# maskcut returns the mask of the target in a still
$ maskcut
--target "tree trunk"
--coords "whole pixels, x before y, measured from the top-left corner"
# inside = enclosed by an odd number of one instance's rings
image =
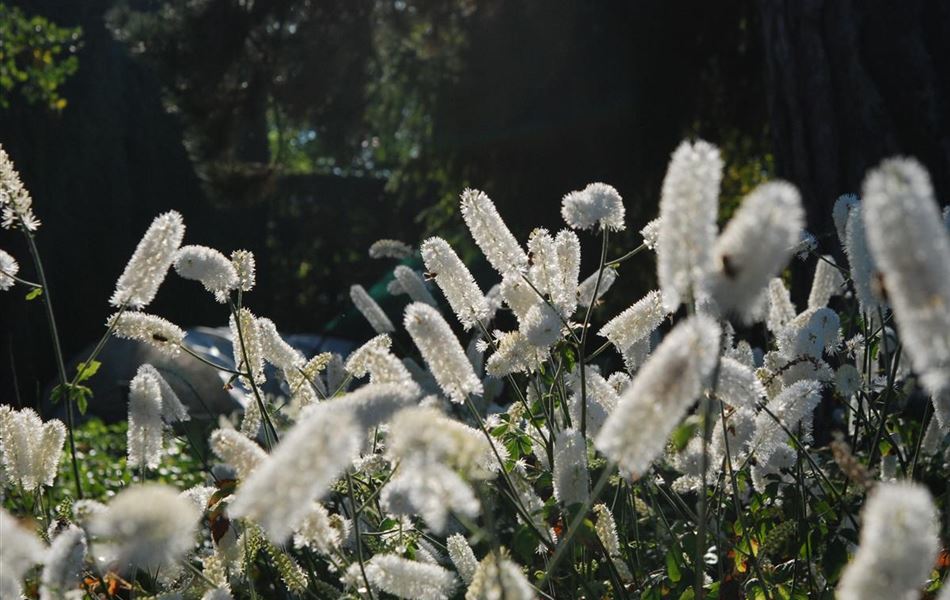
[[[929,169],[939,200],[950,197],[950,3],[940,0],[760,0],[767,70],[767,88],[773,146],[779,175],[799,185],[806,209],[809,229],[818,235],[832,232],[831,206],[841,193],[860,193],[865,172],[886,157],[899,154],[916,157]],[[838,247],[833,237],[822,249],[826,251]]]

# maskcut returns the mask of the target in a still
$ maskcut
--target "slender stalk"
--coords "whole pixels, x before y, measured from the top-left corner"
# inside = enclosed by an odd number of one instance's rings
[[[67,384],[67,378],[61,345],[52,305],[51,297],[48,284],[37,247],[31,232],[24,227],[23,232],[26,238],[43,293],[42,297],[50,332],[60,383],[61,394],[65,396],[68,437],[72,467],[78,499],[83,499],[83,494],[75,448],[74,429],[73,399]]]
[[[19,277],[0,268],[0,274],[13,280],[24,285],[38,289],[42,289],[44,286]]]
[[[243,361],[248,371],[248,375],[247,380],[251,388],[264,422],[265,441],[269,449],[279,441],[278,435],[261,396],[257,384],[254,379],[252,369],[246,347],[242,323],[238,312],[233,302],[229,303],[238,333],[239,340]]]
[[[581,333],[581,338],[579,346],[579,358],[581,386],[581,419],[580,430],[583,438],[586,439],[587,425],[587,405],[586,382],[586,346],[590,319],[595,302],[591,301],[587,307]],[[599,265],[598,273],[593,292],[592,298],[596,298],[601,284],[606,261],[606,257],[608,242],[608,230],[603,227],[603,233],[601,255]]]
[[[614,267],[626,261],[635,256],[647,248],[646,244],[642,242],[642,244],[624,255],[605,264],[605,266],[610,267]],[[593,297],[596,298],[596,292]]]
[[[252,376],[249,371],[247,373],[229,368],[218,364],[205,358],[192,350],[183,343],[179,347],[187,354],[199,361],[211,367],[223,372],[238,376],[244,376],[249,378]]]
[[[371,600],[375,600],[371,585],[366,574],[363,554],[362,541],[359,527],[360,511],[356,509],[356,504],[351,475],[348,468],[346,475],[348,492],[351,504],[354,509],[353,521],[354,531],[357,549],[357,556],[361,574],[367,589],[367,592]]]

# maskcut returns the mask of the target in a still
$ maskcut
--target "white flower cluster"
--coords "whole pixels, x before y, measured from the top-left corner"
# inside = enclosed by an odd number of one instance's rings
[[[28,407],[17,411],[6,405],[0,405],[0,454],[6,475],[26,492],[32,492],[53,484],[61,455],[66,434],[66,428],[60,420],[53,419],[44,423],[36,412]]]

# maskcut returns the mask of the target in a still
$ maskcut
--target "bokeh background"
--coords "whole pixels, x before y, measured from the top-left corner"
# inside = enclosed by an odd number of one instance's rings
[[[577,0],[1,0],[0,13],[0,141],[16,163],[44,223],[37,239],[48,269],[66,355],[71,356],[101,335],[114,282],[153,216],[170,208],[182,212],[189,227],[185,242],[255,251],[259,286],[246,300],[253,311],[272,317],[284,331],[364,338],[368,331],[349,304],[348,289],[353,282],[369,287],[385,279],[393,264],[367,259],[366,249],[376,238],[396,238],[412,244],[437,231],[470,258],[476,256],[456,210],[458,193],[468,185],[487,191],[521,241],[537,226],[560,227],[560,196],[595,180],[613,184],[626,199],[628,231],[611,242],[612,257],[639,244],[638,229],[656,215],[659,190],[669,153],[683,137],[703,137],[721,146],[727,166],[722,202],[724,218],[745,192],[764,179],[781,176],[799,185],[823,252],[837,253],[829,209],[840,193],[859,192],[864,171],[888,154],[913,154],[929,168],[940,199],[950,198],[950,4],[942,0],[643,0],[591,2]],[[21,288],[0,295],[0,401],[36,400],[55,373],[40,304],[25,301]],[[185,327],[225,325],[227,316],[199,287],[171,276],[150,309]],[[652,258],[625,267],[609,302],[619,311],[654,285]],[[19,235],[0,230],[0,246],[21,258],[24,277],[33,270]],[[584,273],[593,268],[597,243],[587,236]]]

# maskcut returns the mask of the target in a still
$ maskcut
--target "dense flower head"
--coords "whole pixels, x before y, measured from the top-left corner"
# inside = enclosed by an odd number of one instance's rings
[[[236,430],[232,429],[215,429],[209,438],[211,449],[219,458],[234,469],[239,478],[246,479],[267,457],[266,452],[255,442]]]
[[[760,464],[767,464],[779,447],[791,443],[786,430],[797,436],[810,433],[811,415],[821,399],[821,383],[813,380],[801,380],[787,387],[777,396],[769,401],[767,405],[768,411],[762,411],[756,416],[754,437],[751,443]],[[799,423],[803,428],[799,431]]]
[[[163,318],[147,313],[125,311],[127,312],[116,313],[109,317],[106,325],[113,329],[113,335],[119,338],[139,341],[154,346],[166,354],[174,355],[180,352],[180,347],[184,342],[185,334],[184,330]]]
[[[559,503],[565,507],[586,502],[589,496],[589,479],[587,463],[587,446],[586,439],[579,430],[569,428],[563,430],[557,434],[554,444],[553,485],[555,497]]]
[[[656,328],[661,324],[667,313],[664,309],[662,294],[658,291],[651,291],[641,299],[606,323],[597,334],[606,337],[623,356],[628,363],[633,357],[631,353],[636,343],[649,337]]]
[[[850,208],[846,229],[845,250],[848,260],[851,278],[861,311],[870,318],[878,319],[878,310],[883,310],[885,306],[875,292],[875,283],[879,276],[879,272],[874,258],[869,249],[866,235],[865,220],[863,216],[863,208],[859,203]]]
[[[393,554],[376,554],[365,565],[366,577],[371,585],[379,590],[407,600],[448,600],[454,593],[458,585],[458,580],[452,572],[438,565],[412,561]]]
[[[844,290],[845,281],[832,256],[822,256],[818,260],[808,300],[808,308],[818,308],[825,307],[833,296],[840,295]]]
[[[53,486],[66,434],[66,429],[62,422],[56,419],[52,419],[44,423],[36,412],[30,408],[15,410],[3,404],[0,408],[0,453],[6,477],[11,479],[26,492],[32,492],[46,486]]]
[[[456,569],[459,576],[466,585],[470,584],[477,568],[478,562],[472,549],[462,534],[457,533],[450,536],[446,539],[446,545],[449,556]]]
[[[868,175],[864,183],[864,223],[868,245],[875,262],[883,275],[883,285],[896,319],[905,350],[928,391],[935,395],[950,389],[950,235],[943,225],[928,174],[919,163],[911,159],[895,158],[884,161]]]
[[[185,226],[181,215],[175,211],[169,211],[156,217],[140,241],[117,282],[115,291],[110,300],[111,304],[116,307],[125,306],[135,309],[141,309],[151,303],[174,261],[185,232]]]
[[[272,320],[265,318],[258,318],[257,323],[259,331],[262,354],[265,360],[276,367],[285,370],[294,370],[302,367],[306,361],[303,355],[284,340],[280,335]]]
[[[798,192],[794,186],[784,182],[771,182],[759,186],[745,198],[737,212],[716,241],[713,251],[714,265],[708,281],[708,292],[714,299],[719,309],[727,314],[737,314],[747,323],[754,321],[755,307],[768,283],[787,263],[793,251],[793,247],[802,230],[804,213]]]
[[[655,218],[647,223],[640,231],[641,236],[643,239],[643,243],[648,249],[653,250],[656,248],[660,227],[660,218]]]
[[[846,243],[847,227],[850,212],[853,207],[860,204],[859,198],[853,194],[845,194],[838,197],[834,204],[832,214],[839,241],[843,248]]]
[[[163,420],[168,423],[191,420],[188,410],[181,401],[174,390],[168,383],[166,379],[161,375],[160,371],[151,364],[146,363],[137,368],[137,375],[146,374],[157,381],[159,388],[161,400],[161,415]]]
[[[372,327],[375,332],[379,334],[395,332],[395,327],[392,322],[379,305],[361,285],[356,284],[350,287],[350,297],[354,305]]]
[[[43,561],[45,552],[43,547],[36,535],[0,506],[0,529],[3,533],[3,542],[0,546],[0,598],[21,598],[22,590],[21,579],[24,573],[34,565]]]
[[[411,246],[401,241],[390,239],[380,239],[373,243],[370,247],[368,251],[369,256],[374,259],[389,258],[401,260],[407,258],[412,255],[413,250]]]
[[[429,276],[433,278],[445,296],[450,306],[465,329],[470,329],[478,322],[487,318],[490,310],[488,301],[479,288],[470,272],[449,244],[443,238],[433,237],[423,241],[421,248],[422,256]]]
[[[422,276],[414,270],[404,265],[398,265],[394,270],[394,281],[399,283],[399,293],[404,293],[408,295],[413,302],[422,302],[434,307],[439,306],[429,290]]]
[[[605,268],[601,275],[599,270],[594,272],[580,283],[577,287],[578,305],[585,308],[598,301],[613,285],[616,281],[618,276],[617,270],[613,268]],[[600,278],[599,286],[597,286],[599,274]],[[595,290],[596,286],[596,297],[594,296]]]
[[[240,285],[240,279],[236,270],[230,259],[220,252],[212,248],[199,245],[189,245],[180,248],[175,254],[174,267],[179,276],[185,279],[197,281],[202,284],[205,289],[213,294],[216,300],[221,303],[226,302],[228,293]]]
[[[78,586],[87,549],[87,543],[85,533],[82,529],[74,525],[69,525],[53,539],[45,559],[41,579],[40,600],[53,600],[65,598],[67,593]]]
[[[469,395],[479,396],[484,392],[483,387],[464,351],[448,324],[437,310],[428,305],[420,303],[413,303],[406,307],[404,325],[426,362],[429,368],[445,394],[454,402],[463,403]]]
[[[12,161],[4,148],[0,144],[0,209],[2,209],[0,225],[6,229],[21,227],[28,231],[35,231],[41,224],[32,211],[32,199],[30,193],[23,184],[17,171]]]
[[[157,379],[148,372],[139,372],[131,381],[129,385],[127,443],[127,464],[132,467],[146,466],[151,469],[158,468],[163,447],[163,431],[161,390]]]
[[[19,271],[19,263],[9,254],[0,248],[0,291],[8,290],[13,286],[15,282],[14,278]]]
[[[96,556],[102,566],[123,571],[132,566],[152,572],[172,565],[192,548],[200,513],[190,501],[179,496],[178,491],[168,485],[148,483],[126,488],[112,499],[104,510],[93,515],[90,522],[89,531],[93,537]]]
[[[236,288],[244,292],[252,291],[256,283],[256,263],[254,255],[251,251],[245,250],[234,250],[229,257],[238,279]]]
[[[524,271],[528,264],[528,257],[499,214],[492,200],[481,190],[465,189],[461,195],[460,209],[463,218],[476,243],[494,269],[503,275],[511,271]]]
[[[717,360],[719,348],[720,326],[709,317],[698,315],[689,318],[675,327],[641,368],[633,382],[622,395],[615,410],[608,418],[595,440],[596,447],[608,457],[615,461],[626,474],[641,477],[653,461],[663,451],[668,436],[693,402],[697,400]]]
[[[306,413],[296,425],[284,435],[269,457],[254,469],[239,487],[229,508],[230,516],[247,518],[261,526],[273,542],[282,543],[306,516],[311,502],[319,499],[357,454],[360,446],[361,433],[350,411],[340,410],[341,404],[320,403],[309,407]]]
[[[879,483],[871,493],[862,511],[862,523],[858,551],[841,576],[836,592],[842,600],[880,600],[902,598],[917,598],[928,577],[939,548],[937,511],[928,488],[916,483]]]
[[[465,600],[530,600],[536,597],[536,593],[518,565],[509,559],[506,552],[491,552],[480,562],[465,596]]]
[[[250,374],[256,384],[263,384],[265,380],[264,367],[265,358],[260,326],[257,317],[248,309],[242,307],[236,311],[237,319],[233,313],[229,318],[229,326],[234,364],[238,370]],[[246,377],[241,376],[241,380],[250,385]]]
[[[604,183],[597,182],[589,184],[583,190],[573,191],[565,195],[562,200],[561,214],[567,224],[574,229],[592,229],[599,227],[606,230],[617,231],[622,231],[625,227],[624,221],[625,211],[622,198],[614,187]]]
[[[723,163],[718,148],[699,139],[696,143],[683,142],[673,154],[663,183],[660,204],[660,222],[656,245],[658,278],[666,309],[672,313],[684,301],[698,296],[702,282],[713,267],[712,252],[717,230],[716,224],[720,183],[722,176]]]

